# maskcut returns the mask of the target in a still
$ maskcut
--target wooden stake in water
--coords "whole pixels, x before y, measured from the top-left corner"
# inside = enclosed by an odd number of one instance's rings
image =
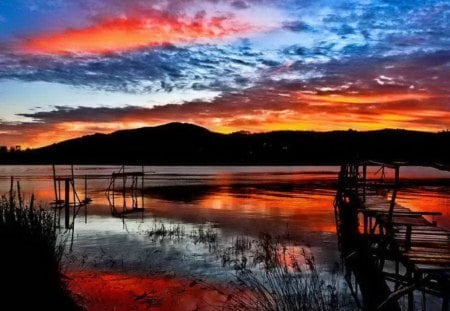
[[[32,194],[31,197],[30,201],[29,210],[32,211],[34,206],[34,194]]]
[[[22,201],[23,203],[21,192],[20,186],[20,182],[18,181],[17,180],[17,184],[18,200],[19,208],[22,208]]]
[[[15,177],[11,176],[10,192],[10,207],[12,208],[14,198],[13,195],[13,190],[14,178]]]
[[[70,225],[70,187],[70,183],[69,179],[66,179],[65,182],[65,199],[64,203],[65,211],[65,228],[68,229]]]
[[[84,209],[85,215],[85,223],[87,223],[87,201],[88,203],[87,194],[87,175],[83,176],[86,178],[84,178],[85,183],[84,188],[84,203],[85,211]]]

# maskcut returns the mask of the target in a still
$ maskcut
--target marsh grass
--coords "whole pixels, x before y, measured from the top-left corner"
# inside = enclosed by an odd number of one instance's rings
[[[144,232],[155,241],[157,240],[162,241],[167,239],[168,240],[183,241],[181,240],[187,239],[191,240],[195,244],[200,244],[207,245],[210,252],[214,252],[217,248],[218,233],[213,224],[198,224],[194,225],[190,228],[181,224],[169,224],[169,225],[162,223],[154,223],[153,227]]]
[[[185,227],[179,224],[171,224],[167,225],[163,223],[157,223],[155,222],[153,226],[153,227],[146,231],[146,234],[154,240],[161,240],[166,239],[166,238],[170,240],[175,239],[180,240],[185,237],[186,237],[186,234]]]
[[[239,264],[235,264],[238,292],[227,296],[227,301],[224,308],[228,310],[236,310],[289,311],[297,310],[314,311],[353,310],[354,304],[348,288],[339,272],[339,264],[336,263],[331,272],[319,272],[314,256],[310,254],[303,248],[299,251],[293,251],[292,247],[282,239],[274,239],[268,234],[261,234],[259,240],[254,243],[253,267],[258,267],[259,269],[247,269],[247,258]],[[247,250],[252,248],[252,244],[243,243]],[[242,241],[237,244],[242,245]]]
[[[33,197],[29,204],[25,205],[19,195],[19,202],[11,191],[9,196],[1,196],[0,201],[0,245],[1,249],[0,264],[1,279],[0,304],[18,310],[24,309],[69,310],[75,310],[80,309],[74,302],[65,286],[64,278],[60,271],[61,258],[64,250],[64,244],[58,242],[58,237],[54,223],[54,216],[52,212],[33,206]]]
[[[339,281],[339,277],[333,275],[326,278],[317,271],[293,271],[287,268],[278,266],[258,274],[249,270],[241,270],[237,276],[239,287],[239,292],[228,296],[227,309],[232,310],[303,310],[314,311],[318,310],[322,311],[341,310],[351,309],[352,303],[351,298],[345,291],[344,284]]]

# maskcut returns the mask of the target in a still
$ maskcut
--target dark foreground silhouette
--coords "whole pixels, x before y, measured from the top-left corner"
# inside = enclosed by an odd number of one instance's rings
[[[400,130],[384,130],[364,132],[350,131],[317,132],[303,131],[282,131],[253,134],[242,132],[227,134],[216,133],[192,124],[172,123],[160,126],[120,131],[110,134],[96,134],[66,141],[38,149],[0,154],[0,164],[47,164],[54,163],[97,164],[210,165],[234,165],[339,164],[357,159],[362,160],[370,159],[387,162],[396,161],[403,161],[411,164],[450,165],[450,132],[435,133]]]
[[[28,206],[20,206],[16,201],[1,197],[0,202],[0,243],[1,247],[0,266],[0,284],[1,288],[0,295],[0,310],[82,310],[75,302],[66,288],[60,271],[60,258],[62,249],[58,247],[55,229],[53,222],[53,216],[45,211]]]

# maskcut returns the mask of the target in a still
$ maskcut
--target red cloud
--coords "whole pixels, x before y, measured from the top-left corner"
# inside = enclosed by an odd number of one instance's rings
[[[195,18],[170,16],[159,12],[145,16],[108,19],[86,28],[80,29],[67,30],[61,33],[42,35],[26,40],[19,49],[23,52],[37,54],[44,53],[52,54],[75,53],[103,53],[136,49],[143,47],[195,42],[204,40],[225,38],[258,30],[258,27],[227,17],[214,17],[208,18],[198,14]]]

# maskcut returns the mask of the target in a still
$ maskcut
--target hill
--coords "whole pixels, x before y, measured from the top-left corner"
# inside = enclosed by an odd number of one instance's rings
[[[183,123],[170,123],[160,126],[120,131],[110,134],[96,134],[66,141],[37,149],[0,156],[0,163],[33,164],[68,163],[81,164],[118,164],[189,165],[211,165],[314,164],[337,164],[356,159],[372,159],[382,161],[402,161],[414,164],[441,163],[450,164],[450,132],[435,133],[390,129],[364,132],[350,131],[317,132],[307,131],[279,131],[253,134],[242,132],[227,134],[216,133],[195,125]]]

